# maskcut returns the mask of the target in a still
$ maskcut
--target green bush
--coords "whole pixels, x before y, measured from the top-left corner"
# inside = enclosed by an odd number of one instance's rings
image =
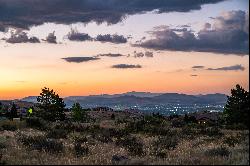
[[[200,134],[206,135],[210,137],[213,137],[222,136],[223,134],[219,128],[215,126],[213,127],[207,127],[203,128],[200,130]]]
[[[237,135],[235,138],[235,136],[231,136],[224,138],[223,143],[231,147],[234,147],[235,145],[240,143],[241,142],[241,138]]]
[[[138,155],[140,156],[144,154],[143,149],[143,145],[142,141],[138,139],[135,137],[128,135],[128,136],[120,138],[119,137],[116,141],[116,145],[118,146],[122,146],[126,148],[131,155]]]
[[[68,132],[66,130],[62,129],[51,129],[47,134],[46,136],[49,138],[56,138],[54,139],[66,138],[68,134]]]
[[[46,124],[49,123],[44,120],[40,118],[36,117],[29,117],[31,118],[27,118],[26,121],[27,127],[33,128],[41,130],[46,130],[48,128]]]
[[[156,114],[157,115],[153,114],[153,116],[149,116],[149,115],[146,116],[141,120],[136,121],[128,123],[128,124],[125,129],[126,130],[129,132],[138,133],[138,132],[153,135],[165,135],[168,133],[169,129],[169,124],[164,117],[161,116]]]
[[[175,149],[179,142],[178,137],[175,135],[171,136],[161,136],[153,143],[154,151],[157,157],[158,156],[162,157],[166,154],[163,153],[167,150],[171,150]]]
[[[89,149],[86,145],[84,146],[80,143],[75,143],[74,146],[74,151],[76,156],[79,157],[83,155],[88,155],[89,151]]]
[[[2,149],[6,148],[6,141],[7,143],[6,139],[7,138],[1,137],[0,138],[0,149]]]
[[[23,135],[19,137],[18,140],[19,141],[24,145],[32,149],[41,150],[45,150],[47,152],[54,153],[58,153],[63,151],[63,146],[62,142],[58,142],[58,141],[53,139],[49,139],[44,136],[27,136]]]
[[[218,156],[227,157],[232,153],[225,147],[221,146],[219,147],[215,147],[217,148],[210,149],[206,151],[205,150],[205,155],[212,156]]]
[[[16,124],[12,124],[11,123],[7,124],[4,124],[0,127],[4,130],[11,131],[16,131],[17,129],[17,128]]]

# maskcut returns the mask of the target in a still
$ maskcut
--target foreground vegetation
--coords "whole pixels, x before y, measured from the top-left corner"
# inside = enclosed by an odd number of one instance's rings
[[[232,96],[227,105],[225,112],[219,115],[219,119],[215,122],[209,123],[206,121],[199,122],[192,115],[164,117],[159,114],[145,115],[133,114],[133,113],[104,110],[83,110],[80,105],[76,103],[70,112],[65,112],[64,104],[57,94],[46,88],[43,91],[38,99],[40,102],[33,110],[20,120],[14,119],[17,115],[15,106],[12,105],[9,115],[11,115],[9,119],[0,121],[0,164],[108,164],[167,164],[196,165],[204,164],[211,165],[218,164],[229,165],[240,164],[249,165],[249,130],[245,123],[248,123],[242,115],[234,112],[231,108],[238,108],[235,104],[236,97]],[[241,110],[245,116],[249,116],[249,107],[241,103]],[[242,95],[246,94],[246,100],[250,100],[248,94],[243,91]],[[232,118],[231,115],[238,116],[238,118]],[[238,120],[243,117],[243,121]],[[244,112],[248,109],[248,113]]]

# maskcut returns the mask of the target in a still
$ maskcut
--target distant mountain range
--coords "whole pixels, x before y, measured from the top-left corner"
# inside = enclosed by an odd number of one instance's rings
[[[157,93],[143,92],[139,92],[131,91],[133,92],[129,92],[120,94],[109,95],[109,94],[94,95],[86,96],[72,96],[66,97],[65,96],[64,101],[68,107],[72,106],[74,102],[78,102],[83,106],[93,107],[100,106],[113,106],[115,105],[130,106],[136,105],[141,106],[150,105],[173,104],[219,104],[223,105],[225,104],[227,100],[227,96],[224,94],[214,93],[216,94],[196,95],[191,95],[175,93]],[[36,101],[36,97],[38,96],[31,96],[21,99],[21,100],[35,103]]]

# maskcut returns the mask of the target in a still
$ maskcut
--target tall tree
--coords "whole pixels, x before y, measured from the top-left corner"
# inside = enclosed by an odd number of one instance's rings
[[[224,110],[224,114],[225,120],[227,124],[238,124],[240,123],[246,126],[247,128],[249,125],[249,92],[245,90],[238,84],[237,84],[235,89],[231,89],[231,96],[228,96],[227,104],[225,106]]]
[[[85,122],[87,119],[88,118],[87,115],[86,111],[83,109],[82,108],[80,104],[78,103],[74,103],[74,104],[71,109],[72,113],[72,118],[76,121]]]
[[[50,89],[45,87],[37,98],[37,100],[42,111],[40,112],[40,116],[47,120],[52,121],[60,120],[64,120],[65,118],[65,114],[64,112],[65,108],[65,104],[62,98],[58,97],[60,96],[54,92],[53,89],[51,91]]]
[[[13,118],[17,118],[18,117],[17,112],[17,108],[15,104],[13,102],[9,113],[9,118],[13,120]]]

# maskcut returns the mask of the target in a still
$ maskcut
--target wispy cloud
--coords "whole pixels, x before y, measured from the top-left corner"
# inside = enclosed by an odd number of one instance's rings
[[[64,60],[71,63],[71,62],[74,63],[79,63],[91,61],[99,60],[101,58],[95,57],[67,57],[65,58],[61,58]]]
[[[193,77],[197,77],[199,75],[196,74],[192,74],[189,76]]]
[[[120,57],[125,56],[127,55],[116,53],[110,53],[106,54],[99,54],[95,57],[100,57],[104,56],[109,57]]]
[[[240,71],[238,70],[243,71],[246,69],[241,65],[232,65],[234,66],[229,66],[217,68],[207,68],[207,70],[211,70],[222,71]]]
[[[124,64],[119,64],[111,66],[111,68],[124,69],[138,68],[142,68],[142,66],[140,65]]]
[[[199,66],[192,66],[192,69],[202,69],[206,66],[202,66],[198,65]]]

